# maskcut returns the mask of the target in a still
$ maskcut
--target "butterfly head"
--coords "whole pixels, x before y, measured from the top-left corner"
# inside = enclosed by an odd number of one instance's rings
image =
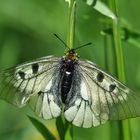
[[[78,59],[79,57],[77,53],[74,51],[81,48],[92,44],[91,41],[90,43],[86,43],[86,44],[80,46],[73,49],[69,49],[69,47],[67,45],[65,56],[67,57],[65,58],[69,58],[68,59],[73,61]]]
[[[74,61],[78,59],[78,56],[74,49],[71,49],[68,51],[67,52],[65,55],[65,59],[69,60]]]

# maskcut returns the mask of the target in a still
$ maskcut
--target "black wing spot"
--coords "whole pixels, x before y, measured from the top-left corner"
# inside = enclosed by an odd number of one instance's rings
[[[25,73],[23,71],[19,71],[18,73],[21,79],[25,79]]]
[[[38,63],[34,63],[33,65],[32,63],[32,73],[35,74],[38,72],[39,67]]]
[[[40,91],[39,90],[38,95],[40,95],[44,92]]]
[[[111,84],[109,87],[110,92],[113,92],[115,90],[116,86],[115,84]]]
[[[101,72],[99,72],[97,76],[97,80],[98,82],[102,82],[104,78],[104,74]]]

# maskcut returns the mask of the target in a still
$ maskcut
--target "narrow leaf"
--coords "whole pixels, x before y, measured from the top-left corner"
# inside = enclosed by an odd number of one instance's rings
[[[46,140],[56,140],[56,139],[52,133],[40,122],[36,119],[30,116],[28,116],[28,117],[32,123],[36,128],[43,136]]]
[[[57,118],[56,122],[56,126],[61,140],[65,140],[65,136],[68,129],[69,123],[62,119],[64,118],[61,116]]]
[[[93,8],[102,14],[114,20],[116,20],[117,19],[115,14],[104,4],[106,3],[104,3],[99,0],[83,0],[86,1],[86,4],[93,7]]]
[[[69,3],[70,6],[70,0],[66,0],[64,1]]]
[[[56,125],[59,135],[61,139],[62,140],[64,140],[65,136],[65,130],[64,123],[61,116],[59,117],[58,117],[56,121]]]

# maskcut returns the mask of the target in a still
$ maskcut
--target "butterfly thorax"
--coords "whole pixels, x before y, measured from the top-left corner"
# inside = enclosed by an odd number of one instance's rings
[[[71,88],[72,81],[74,70],[74,68],[78,61],[77,56],[77,55],[74,50],[70,50],[62,59],[61,76],[62,74],[61,89],[61,98],[63,103],[65,103],[67,98],[67,96]]]

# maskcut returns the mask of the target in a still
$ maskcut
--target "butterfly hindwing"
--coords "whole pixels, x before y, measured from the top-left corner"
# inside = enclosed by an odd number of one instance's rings
[[[97,95],[95,94],[92,95],[91,91],[94,89],[95,93],[97,89],[94,88],[97,88],[92,82],[89,86],[89,83],[92,81],[86,81],[89,80],[84,78],[83,73],[79,67],[80,66],[78,66],[75,71],[75,74],[73,78],[74,81],[73,82],[72,88],[70,92],[71,92],[75,91],[75,95],[74,99],[76,99],[72,102],[71,103],[71,99],[65,108],[65,110],[64,115],[66,119],[74,125],[78,126],[79,127],[90,128],[88,127],[96,126],[101,124],[101,120],[98,115],[99,109],[98,111],[100,104],[98,103],[97,105],[95,110],[95,107],[93,112],[92,103],[92,96],[96,97],[95,98],[96,101],[97,99]]]
[[[54,92],[52,88],[54,83],[50,82],[54,79],[54,72],[56,76],[59,71],[57,70],[59,66],[59,58],[54,57],[52,56],[48,56],[50,57],[46,57],[38,59],[37,60],[25,63],[14,68],[3,71],[0,74],[0,98],[1,98],[18,107],[24,106],[27,102],[32,102],[30,103],[30,104],[33,109],[36,108],[35,113],[40,113],[36,110],[43,110],[43,114],[45,114],[44,118],[48,119],[51,118],[59,116],[61,110],[60,108],[58,99],[56,100],[57,93],[58,89],[54,89],[57,90]],[[49,107],[50,107],[52,112],[51,111],[52,115],[48,115],[49,112],[45,110]],[[31,98],[37,99],[33,102],[29,101],[31,100]],[[48,103],[49,100],[49,106],[46,106]],[[58,81],[55,82],[58,83]]]

